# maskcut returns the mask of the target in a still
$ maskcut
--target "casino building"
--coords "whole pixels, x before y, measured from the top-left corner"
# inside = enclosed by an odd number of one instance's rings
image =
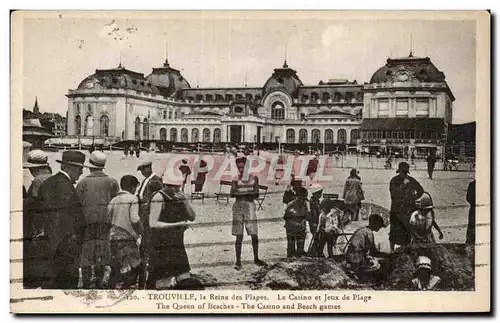
[[[340,149],[402,149],[406,147],[438,147],[440,138],[446,134],[448,124],[451,120],[451,103],[454,99],[442,73],[431,62],[429,58],[416,58],[411,55],[405,58],[387,60],[387,64],[374,73],[369,83],[362,84],[342,79],[333,79],[313,85],[304,85],[296,72],[285,61],[283,66],[275,69],[262,87],[206,88],[193,87],[167,60],[148,75],[129,70],[120,65],[112,69],[99,69],[81,81],[77,89],[68,91],[68,120],[67,131],[69,137],[94,138],[111,141],[138,141],[144,143],[242,143],[269,144],[278,142],[291,148],[301,146],[327,147],[327,150]]]

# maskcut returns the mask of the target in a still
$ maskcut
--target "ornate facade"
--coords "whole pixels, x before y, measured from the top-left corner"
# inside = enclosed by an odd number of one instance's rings
[[[295,71],[285,62],[282,67],[276,68],[262,87],[220,88],[193,88],[177,69],[172,68],[166,60],[162,67],[154,68],[149,76],[126,69],[121,65],[114,69],[98,70],[92,75],[84,79],[76,90],[68,90],[68,123],[67,130],[69,136],[104,138],[117,141],[164,141],[190,143],[208,142],[249,143],[317,144],[361,146],[365,141],[360,140],[360,128],[370,132],[373,124],[366,121],[390,117],[395,113],[404,118],[439,118],[451,122],[451,108],[452,94],[448,87],[422,84],[416,92],[414,71],[404,72],[394,71],[395,79],[390,78],[384,67],[375,73],[370,83],[359,84],[355,81],[333,79],[326,82],[320,81],[318,85],[304,85]],[[410,98],[406,115],[401,114],[397,104],[399,97]],[[425,116],[419,102],[425,97],[429,99],[429,106]],[[409,75],[403,81],[402,74]],[[432,76],[434,72],[425,70]]]

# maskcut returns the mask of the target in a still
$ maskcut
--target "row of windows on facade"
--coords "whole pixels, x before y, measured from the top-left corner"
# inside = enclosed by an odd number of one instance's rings
[[[362,131],[362,139],[387,139],[391,140],[406,139],[429,140],[436,140],[441,138],[438,132],[429,130],[430,131],[422,131],[408,130],[404,131],[400,130],[399,131],[393,130],[371,130],[367,131]]]
[[[333,97],[327,92],[323,92],[320,97],[320,94],[316,92],[313,92],[309,95],[305,94],[300,97],[300,101],[303,102],[310,100],[313,102],[317,102],[319,100],[326,102],[340,102],[343,100],[346,102],[352,102],[354,98],[361,102],[362,97],[362,93],[360,92],[353,93],[349,92],[345,93],[335,92]],[[241,94],[231,95],[233,94],[228,94],[224,95],[220,94],[208,94],[204,95],[202,94],[198,94],[195,96],[187,96],[186,99],[192,101],[227,101],[242,100],[244,99],[248,101],[261,102],[259,101],[263,98],[259,95],[254,96],[251,94],[247,94],[244,96]]]
[[[430,107],[429,99],[416,99],[416,108],[415,117],[429,117],[429,105]],[[395,116],[401,118],[408,117],[409,113],[409,99],[396,99],[396,107]],[[389,99],[378,99],[378,116],[383,118],[389,116]]]
[[[82,131],[82,120],[80,115],[77,115],[74,120],[75,126],[75,135],[81,135],[90,136],[95,135],[93,132],[93,118],[90,114],[85,118],[83,126],[83,134]],[[109,116],[104,115],[99,118],[99,135],[104,136],[109,136]]]

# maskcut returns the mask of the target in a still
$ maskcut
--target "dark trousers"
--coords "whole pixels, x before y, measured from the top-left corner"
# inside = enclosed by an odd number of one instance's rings
[[[305,231],[301,232],[291,232],[287,231],[287,257],[300,256],[305,254],[304,250],[306,233]]]
[[[319,239],[318,252],[319,257],[324,256],[323,250],[326,244],[327,246],[328,257],[333,257],[333,249],[336,245],[337,237],[335,234],[330,233],[322,232]]]
[[[428,165],[427,167],[427,171],[430,179],[432,179],[434,169],[434,165]]]

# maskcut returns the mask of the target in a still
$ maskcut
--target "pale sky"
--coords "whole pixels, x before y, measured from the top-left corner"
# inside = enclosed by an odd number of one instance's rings
[[[162,66],[168,42],[168,56],[171,67],[179,69],[192,87],[210,87],[243,86],[246,73],[248,86],[262,87],[275,69],[283,64],[285,44],[287,48],[287,61],[290,67],[296,70],[304,85],[316,85],[321,80],[325,81],[331,78],[345,78],[363,83],[368,82],[375,71],[386,63],[386,58],[408,56],[410,49],[410,34],[413,40],[413,55],[421,57],[429,56],[438,69],[444,72],[448,83],[456,98],[453,113],[453,123],[469,122],[475,120],[476,42],[475,21],[429,20],[319,19],[218,19],[198,13],[189,18],[167,17],[163,19],[82,19],[66,18],[64,11],[60,18],[25,19],[23,46],[23,108],[32,109],[36,95],[42,112],[58,112],[64,115],[67,109],[67,99],[64,95],[97,69],[116,68],[121,56],[122,64],[128,69],[148,75],[154,67]]]

